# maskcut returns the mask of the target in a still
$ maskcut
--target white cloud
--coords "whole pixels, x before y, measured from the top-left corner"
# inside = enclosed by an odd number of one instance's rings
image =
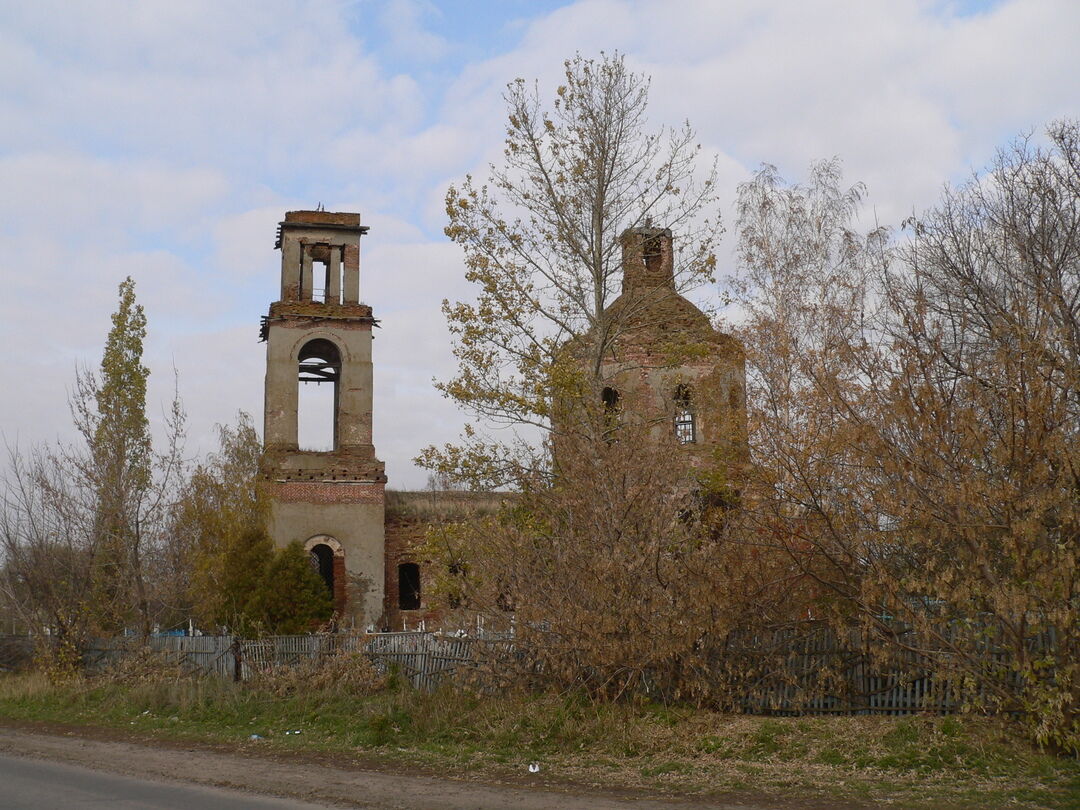
[[[274,255],[271,250],[277,225],[284,217],[284,203],[273,204],[229,214],[219,219],[212,227],[215,247],[214,262],[223,274],[235,275],[243,279],[272,274],[275,269]]]
[[[18,191],[0,196],[0,228],[9,233],[39,238],[50,233],[70,244],[88,242],[92,244],[130,242],[139,233],[163,233],[173,230],[175,222],[204,221],[227,193],[227,181],[221,173],[207,169],[187,169],[166,165],[159,161],[110,160],[72,153],[50,153],[27,151],[0,157],[0,187]]]
[[[439,123],[413,133],[394,128],[376,131],[361,127],[346,133],[328,146],[328,155],[335,164],[343,168],[365,166],[368,173],[378,176],[394,184],[425,185],[429,183],[433,175],[438,176],[459,167],[466,161],[475,157],[475,133],[463,127]]]
[[[389,39],[383,46],[401,55],[407,55],[420,62],[437,60],[445,56],[450,50],[450,45],[444,38],[425,29],[422,23],[424,17],[438,17],[442,14],[431,3],[414,0],[388,0],[379,16],[382,27],[389,35]]]
[[[155,385],[161,376],[169,376],[175,342],[203,304],[198,288],[188,283],[188,269],[178,257],[163,251],[101,252],[86,248],[70,250],[59,241],[30,243],[39,249],[28,251],[26,242],[0,236],[0,253],[21,258],[18,275],[5,265],[1,274],[10,284],[12,295],[0,297],[0,336],[6,349],[0,357],[0,378],[8,381],[0,398],[0,421],[5,435],[18,434],[25,441],[34,442],[73,434],[66,398],[73,383],[77,365],[96,369],[109,327],[109,315],[116,307],[118,283],[128,274],[136,278],[138,298],[146,310],[149,323],[146,357]],[[151,419],[157,416],[156,404],[151,405]],[[33,284],[20,286],[20,282],[29,280]],[[152,386],[151,403],[157,395]]]
[[[242,410],[251,414],[260,433],[262,429],[263,379],[266,347],[258,341],[258,319],[250,323],[167,338],[148,347],[147,364],[152,370],[147,400],[160,412],[160,405],[171,401],[173,380],[171,370],[174,365],[178,372],[181,396],[188,414],[188,451],[194,455],[214,450],[216,442],[215,424],[232,424],[238,411]]]
[[[376,372],[374,414],[376,452],[386,461],[392,488],[422,488],[427,476],[410,462],[425,445],[447,441],[459,433],[465,419],[456,407],[433,389],[432,378],[449,379],[455,368],[448,331],[440,310],[442,298],[466,295],[470,291],[462,279],[460,257],[456,246],[447,243],[385,242],[371,241],[364,253],[361,284],[365,299],[373,304],[375,315],[382,322],[376,331],[373,352]]]
[[[810,160],[840,155],[853,176],[887,185],[890,212],[931,203],[942,181],[985,159],[1004,134],[1077,110],[1080,96],[1075,80],[1080,61],[1071,43],[1080,31],[1080,6],[1066,0],[1013,0],[976,15],[957,17],[918,0],[823,0],[814,3],[669,1],[662,4],[612,0],[582,0],[532,24],[519,51],[468,68],[449,95],[467,117],[497,117],[500,86],[515,75],[540,76],[553,89],[560,61],[578,48],[590,55],[602,48],[627,52],[630,65],[653,76],[651,107],[656,122],[677,123],[689,117],[705,143],[751,166],[769,160],[790,173],[801,171]]]
[[[39,2],[14,9],[2,36],[15,47],[0,47],[0,91],[21,101],[6,112],[15,124],[0,139],[10,146],[29,147],[44,133],[50,143],[94,143],[103,149],[165,156],[178,161],[226,164],[248,176],[286,173],[299,168],[319,169],[321,148],[357,120],[409,122],[420,114],[422,100],[415,81],[406,76],[386,76],[352,36],[334,6],[323,3],[266,2],[253,5],[214,3],[123,3],[79,4]]]

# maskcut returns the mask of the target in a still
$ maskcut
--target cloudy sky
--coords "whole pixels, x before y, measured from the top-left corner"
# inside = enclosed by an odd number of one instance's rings
[[[634,69],[652,76],[651,117],[657,125],[691,120],[706,151],[717,156],[727,194],[764,160],[796,180],[811,160],[839,155],[848,178],[869,185],[867,216],[890,224],[933,203],[944,182],[961,180],[1016,134],[1080,112],[1080,3],[1075,0],[578,0],[248,0],[0,0],[0,333],[3,339],[0,429],[9,445],[70,435],[67,399],[77,363],[97,364],[120,280],[133,275],[150,321],[151,415],[157,417],[171,393],[173,366],[190,417],[188,450],[193,456],[212,447],[213,426],[246,409],[261,425],[264,348],[257,340],[259,319],[277,293],[279,258],[273,247],[275,225],[285,210],[315,207],[360,212],[371,230],[363,245],[362,296],[383,322],[375,343],[375,444],[395,488],[422,487],[426,476],[409,461],[424,444],[453,439],[464,420],[430,385],[453,369],[439,301],[467,295],[459,252],[442,236],[445,187],[468,172],[482,174],[501,149],[504,86],[516,77],[536,78],[553,90],[565,57],[620,50]]]

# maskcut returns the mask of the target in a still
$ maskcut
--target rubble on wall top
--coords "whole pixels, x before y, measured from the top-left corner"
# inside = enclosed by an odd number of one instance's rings
[[[317,210],[286,211],[284,223],[289,224],[303,224],[334,225],[356,227],[360,227],[360,214],[347,212],[332,212]]]

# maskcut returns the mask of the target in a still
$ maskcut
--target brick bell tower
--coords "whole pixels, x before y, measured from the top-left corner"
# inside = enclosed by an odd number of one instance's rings
[[[372,439],[372,328],[376,324],[370,307],[360,303],[359,241],[369,228],[360,224],[360,214],[319,211],[288,211],[279,226],[275,248],[281,251],[280,300],[273,302],[262,323],[261,337],[267,344],[262,479],[270,500],[270,535],[278,547],[297,540],[303,543],[332,593],[340,622],[361,627],[378,623],[382,610],[384,579],[384,464],[376,457]],[[300,386],[332,388],[332,426],[326,424],[329,448],[302,449],[299,443]]]

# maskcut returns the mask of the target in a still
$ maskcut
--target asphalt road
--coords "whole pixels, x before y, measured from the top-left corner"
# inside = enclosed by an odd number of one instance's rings
[[[534,775],[522,773],[514,784],[486,783],[410,773],[383,763],[377,769],[365,769],[362,762],[338,758],[328,762],[298,753],[295,757],[261,750],[260,743],[242,742],[233,749],[156,741],[100,738],[101,733],[116,737],[116,731],[58,728],[51,731],[3,727],[0,720],[0,810],[15,808],[78,810],[85,808],[135,808],[193,810],[221,810],[236,808],[282,808],[351,807],[384,810],[664,810],[774,810],[776,803],[698,798],[676,799],[625,792],[613,795],[548,781],[544,770]],[[785,810],[818,810],[836,805],[787,801]]]
[[[143,810],[304,810],[326,807],[290,800],[249,795],[240,792],[215,788],[146,780],[103,772],[65,764],[0,755],[0,808],[7,810],[80,810],[92,808],[139,808]]]

